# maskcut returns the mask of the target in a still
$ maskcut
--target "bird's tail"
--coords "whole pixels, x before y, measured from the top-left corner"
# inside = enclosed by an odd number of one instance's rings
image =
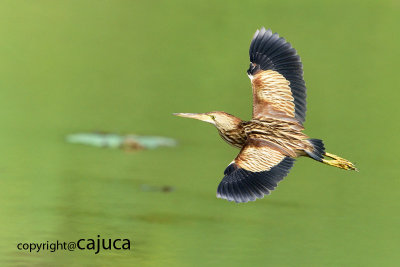
[[[322,162],[323,158],[324,160],[325,148],[322,140],[318,139],[308,139],[308,140],[313,146],[313,150],[311,151],[306,151],[306,152],[309,156],[315,160]]]
[[[306,152],[310,157],[325,164],[343,169],[348,170],[353,170],[358,171],[354,164],[347,160],[336,155],[326,152],[325,153],[325,148],[323,143],[322,140],[318,139],[308,139],[309,142],[313,145],[313,149],[311,152],[307,151]],[[328,160],[324,158],[326,157],[333,158],[330,160]]]

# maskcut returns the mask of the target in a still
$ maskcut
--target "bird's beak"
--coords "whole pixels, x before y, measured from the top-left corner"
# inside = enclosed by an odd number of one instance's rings
[[[214,124],[214,120],[208,115],[205,113],[173,113],[173,115],[186,118],[190,118],[199,120],[213,124]]]

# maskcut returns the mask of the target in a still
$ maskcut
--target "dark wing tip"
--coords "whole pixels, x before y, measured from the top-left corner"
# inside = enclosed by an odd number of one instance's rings
[[[266,30],[264,27],[260,29],[262,30],[257,30],[253,37],[250,47],[249,51],[250,61],[253,63],[258,65],[264,70],[279,68],[279,66],[292,66],[296,68],[300,67],[301,73],[302,75],[301,62],[300,58],[297,54],[296,50],[284,38],[280,37],[278,33],[272,33],[271,29]]]
[[[266,30],[265,30],[264,26],[261,30],[257,30],[251,42],[249,51],[250,61],[250,66],[247,72],[250,75],[254,75],[261,70],[273,70],[278,72],[284,76],[290,83],[291,90],[294,97],[295,111],[296,118],[302,123],[305,121],[306,104],[306,88],[303,76],[303,69],[300,57],[290,43],[276,33],[272,33],[270,29]]]
[[[272,168],[268,171],[258,172],[253,172],[240,168],[234,163],[230,164],[225,171],[225,175],[218,187],[217,192],[217,197],[223,199],[230,201],[234,201],[237,203],[243,203],[262,198],[276,188],[279,182],[288,174],[290,169],[293,165],[294,159],[286,156],[280,163]]]

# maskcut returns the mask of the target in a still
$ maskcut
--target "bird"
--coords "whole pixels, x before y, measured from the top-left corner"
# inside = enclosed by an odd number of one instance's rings
[[[287,176],[297,157],[308,157],[321,163],[347,170],[353,170],[358,171],[354,164],[343,158],[325,151],[323,140],[311,138],[303,132],[306,112],[306,88],[303,76],[303,67],[300,57],[290,43],[278,34],[263,27],[255,32],[249,48],[250,63],[247,73],[251,81],[253,98],[252,119],[245,121],[226,112],[218,111],[203,113],[176,113],[172,115],[200,120],[214,125],[222,139],[232,146],[240,149],[239,153],[224,171],[224,176],[217,189],[217,198],[242,203],[262,198],[276,188],[279,182]]]

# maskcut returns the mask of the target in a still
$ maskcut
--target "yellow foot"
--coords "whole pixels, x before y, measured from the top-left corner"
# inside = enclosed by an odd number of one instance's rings
[[[333,159],[334,160],[328,160],[322,159],[322,162],[328,165],[340,168],[347,170],[353,170],[358,171],[354,164],[347,160],[336,155],[329,153],[325,152],[325,154],[324,155]]]

